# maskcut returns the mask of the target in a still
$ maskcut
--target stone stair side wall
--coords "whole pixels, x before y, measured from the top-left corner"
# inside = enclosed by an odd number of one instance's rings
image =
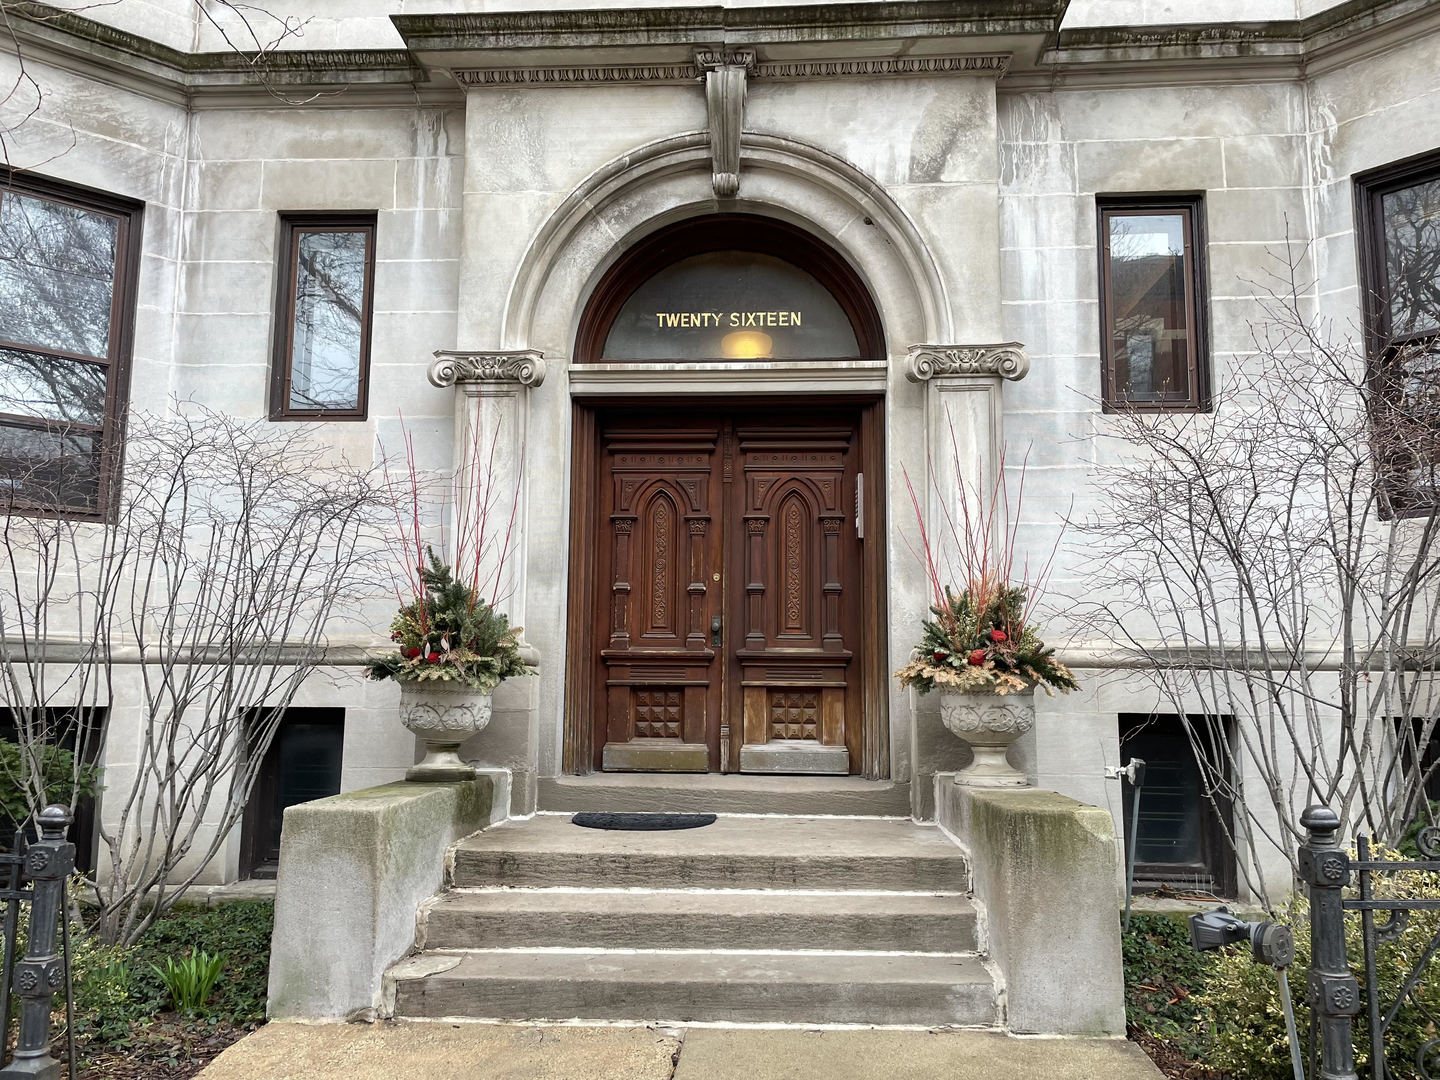
[[[1110,812],[1044,789],[978,789],[954,783],[954,773],[936,775],[936,799],[939,822],[969,855],[975,900],[981,911],[982,944],[1003,983],[1005,1025],[1014,1033],[1124,1036],[1125,1020],[1114,826]]]
[[[396,782],[289,807],[284,814],[266,1014],[272,1019],[371,1019],[383,1012],[383,978],[387,969],[415,947],[417,906],[446,887],[446,853],[453,843],[504,818],[508,804],[508,776],[483,773],[472,782],[437,784]]]

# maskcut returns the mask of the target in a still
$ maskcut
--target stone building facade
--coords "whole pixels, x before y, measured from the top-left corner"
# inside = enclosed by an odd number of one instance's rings
[[[1257,284],[1287,244],[1304,246],[1310,298],[1341,324],[1362,322],[1354,176],[1430,154],[1415,181],[1440,178],[1440,5],[1422,0],[1191,5],[1144,1],[649,6],[346,3],[267,6],[275,17],[305,20],[260,72],[226,48],[227,13],[203,18],[188,2],[136,0],[59,16],[39,9],[14,18],[30,82],[5,102],[9,163],[39,197],[117,198],[138,212],[129,371],[112,375],[126,409],[165,410],[176,397],[248,417],[324,425],[323,438],[359,461],[399,444],[402,415],[425,467],[449,468],[470,443],[471,424],[504,431],[500,461],[519,497],[512,620],[523,625],[540,674],[505,685],[492,724],[467,754],[509,772],[512,815],[567,807],[585,773],[651,766],[596,727],[598,558],[614,555],[628,511],[605,486],[627,450],[662,472],[664,446],[715,457],[713,468],[762,469],[764,452],[810,454],[810,490],[839,482],[828,502],[805,503],[816,541],[794,574],[824,569],[826,537],[836,536],[853,575],[804,578],[845,674],[784,667],[774,640],[734,666],[756,708],[832,753],[766,757],[744,692],[725,690],[724,729],[676,740],[693,750],[684,768],[803,775],[796,792],[814,790],[820,812],[935,815],[934,774],[955,769],[965,751],[940,726],[934,701],[900,691],[888,674],[905,661],[929,602],[906,483],[960,433],[957,461],[983,483],[1006,447],[1028,449],[1022,548],[1040,561],[1067,514],[1085,512],[1105,424],[1099,208],[1180,221],[1192,285],[1190,383],[1161,404],[1200,406],[1206,371],[1216,374],[1249,348]],[[744,351],[717,360],[708,324],[635,329],[630,353],[616,355],[624,299],[666,266],[726,250],[718,235],[764,270],[779,250],[795,257],[854,338],[832,353]],[[283,278],[298,237],[368,229],[367,362],[363,400],[288,411],[276,390],[276,335],[288,333]],[[1120,813],[1119,718],[1155,707],[1134,681],[1105,670],[1113,642],[1076,642],[1065,653],[1084,679],[1082,692],[1041,702],[1037,727],[1016,753],[1038,784]],[[747,594],[738,581],[750,541],[800,502],[746,505],[724,522],[699,497],[646,535],[643,566],[655,571],[657,549],[699,539],[735,583],[681,583],[703,606],[654,617],[676,637],[738,641]],[[297,705],[344,709],[338,784],[345,791],[399,778],[416,757],[413,739],[397,723],[394,685],[365,683],[352,667],[312,682]],[[685,689],[706,681],[682,662],[658,675],[608,669],[604,684],[627,683],[631,714],[655,738],[685,707]],[[782,274],[773,311],[748,294],[718,311],[756,312],[772,346],[800,308]],[[1082,555],[1062,543],[1054,571],[1058,591],[1083,589]],[[246,873],[239,835],[212,871],[216,881]],[[711,457],[673,473],[674,491],[713,467]],[[931,524],[947,513],[936,494],[925,497]],[[126,740],[113,739],[110,764],[123,767]]]

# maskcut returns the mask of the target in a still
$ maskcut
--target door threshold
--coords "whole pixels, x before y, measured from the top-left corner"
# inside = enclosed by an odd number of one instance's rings
[[[708,772],[710,759],[708,747],[703,743],[685,743],[678,740],[657,738],[636,738],[625,742],[607,743],[603,748],[603,768],[607,771],[616,771],[671,774],[699,774]]]
[[[849,752],[844,745],[833,746],[801,741],[776,741],[767,743],[745,744],[740,751],[740,766],[742,773],[778,775],[849,775]]]
[[[910,784],[891,780],[869,780],[856,776],[724,774],[597,773],[584,776],[539,777],[538,782],[538,809],[543,812],[575,812],[586,810],[621,812],[696,812],[822,816],[864,816],[911,817]]]

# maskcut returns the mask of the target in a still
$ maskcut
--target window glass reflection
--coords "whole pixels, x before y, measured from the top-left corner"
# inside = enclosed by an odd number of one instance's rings
[[[102,365],[0,347],[0,413],[100,427],[103,423],[106,388],[106,371]]]
[[[1185,227],[1182,214],[1112,214],[1108,216],[1109,279],[1107,297],[1108,332],[1117,388],[1123,397],[1133,400],[1163,400],[1190,397],[1190,329],[1186,307]]]
[[[60,203],[7,191],[0,198],[0,340],[102,358],[108,356],[119,222],[116,218]]]
[[[1392,333],[1399,337],[1440,332],[1440,177],[1384,194],[1381,198],[1381,214],[1384,224],[1385,266]]]
[[[295,286],[289,405],[295,409],[353,410],[359,408],[364,322],[365,275],[367,271],[369,232],[357,231],[297,231],[295,238]]]
[[[12,503],[91,510],[99,507],[102,436],[96,432],[44,430],[0,421],[0,497],[7,506]]]

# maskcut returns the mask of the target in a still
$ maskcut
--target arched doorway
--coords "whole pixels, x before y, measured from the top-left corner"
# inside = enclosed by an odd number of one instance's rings
[[[884,360],[879,314],[861,280],[841,255],[798,227],[755,215],[723,215],[685,221],[654,233],[626,252],[603,277],[582,313],[574,363],[643,370],[650,378],[631,395],[576,399],[566,723],[573,770],[843,774],[867,772],[867,743],[884,737],[874,713],[883,709],[883,530],[865,530],[867,514],[879,521],[882,429],[880,395],[838,391],[822,377],[827,366]],[[666,388],[668,374],[699,369],[725,372],[707,393],[680,395]],[[776,395],[763,390],[774,371],[815,372],[813,387]]]

